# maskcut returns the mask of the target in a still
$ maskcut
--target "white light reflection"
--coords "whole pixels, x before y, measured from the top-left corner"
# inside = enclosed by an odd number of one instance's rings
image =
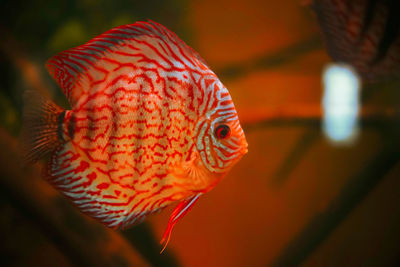
[[[330,64],[325,68],[323,76],[324,91],[323,102],[323,111],[324,113],[323,128],[325,135],[332,141],[336,143],[349,144],[356,139],[358,132],[358,121],[357,117],[359,110],[359,90],[360,84],[358,76],[353,68],[350,66],[342,64]]]

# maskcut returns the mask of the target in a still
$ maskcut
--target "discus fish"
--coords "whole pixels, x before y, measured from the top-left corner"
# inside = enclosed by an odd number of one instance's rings
[[[71,109],[65,111],[50,100],[31,91],[25,93],[24,123],[27,148],[26,159],[30,162],[35,162],[51,151],[51,156],[45,171],[46,178],[53,186],[66,196],[82,211],[112,228],[124,228],[143,219],[149,214],[174,203],[178,203],[171,216],[162,241],[167,245],[173,227],[189,210],[201,195],[212,189],[247,151],[247,143],[229,92],[200,56],[169,30],[156,22],[150,21],[116,27],[96,37],[85,44],[60,53],[49,59],[46,65],[49,72],[59,85],[68,99]]]
[[[353,66],[363,78],[366,81],[374,81],[389,78],[400,78],[400,2],[397,0],[308,0],[309,3],[315,12],[324,37],[329,55],[336,61],[347,63]]]

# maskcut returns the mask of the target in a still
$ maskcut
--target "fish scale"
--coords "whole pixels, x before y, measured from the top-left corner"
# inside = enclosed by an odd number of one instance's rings
[[[225,176],[228,171],[247,151],[247,144],[232,101],[228,91],[198,55],[174,34],[159,24],[150,21],[117,27],[95,38],[83,45],[60,53],[47,61],[47,67],[66,95],[72,108],[62,113],[56,107],[54,114],[61,122],[60,128],[62,145],[54,143],[55,147],[46,170],[46,177],[50,183],[69,198],[82,211],[99,220],[109,227],[125,227],[172,203],[179,202],[171,217],[164,238],[169,237],[173,225],[186,213],[202,194],[209,191]],[[221,125],[230,129],[230,136],[215,136],[215,129]]]

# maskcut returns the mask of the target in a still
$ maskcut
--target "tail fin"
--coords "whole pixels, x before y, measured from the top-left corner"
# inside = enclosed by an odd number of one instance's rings
[[[59,135],[59,128],[62,124],[64,110],[48,99],[36,91],[32,90],[29,90],[24,93],[24,103],[22,131],[21,131],[23,155],[26,163],[34,163],[47,154],[47,153],[51,152],[61,144],[61,138]]]

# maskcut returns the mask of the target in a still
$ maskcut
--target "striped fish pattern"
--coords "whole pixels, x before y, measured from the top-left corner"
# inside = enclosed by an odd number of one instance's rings
[[[42,98],[34,107],[27,106],[24,121],[29,136],[32,128],[39,129],[28,142],[27,160],[34,162],[48,152],[52,152],[45,174],[51,184],[70,199],[83,212],[114,228],[123,228],[172,203],[179,203],[171,216],[164,238],[168,238],[173,226],[192,206],[201,195],[212,189],[247,151],[247,143],[229,92],[200,56],[170,31],[156,22],[150,21],[121,26],[110,30],[85,44],[58,54],[47,61],[47,69],[61,87],[71,106],[71,110],[63,110],[49,100],[27,93],[25,99]],[[34,110],[41,112],[28,112]]]
[[[311,0],[311,6],[316,14],[321,30],[326,42],[327,49],[329,54],[335,61],[347,63],[354,67],[365,81],[375,81],[390,78],[400,78],[400,15],[399,17],[400,3],[398,0]]]

